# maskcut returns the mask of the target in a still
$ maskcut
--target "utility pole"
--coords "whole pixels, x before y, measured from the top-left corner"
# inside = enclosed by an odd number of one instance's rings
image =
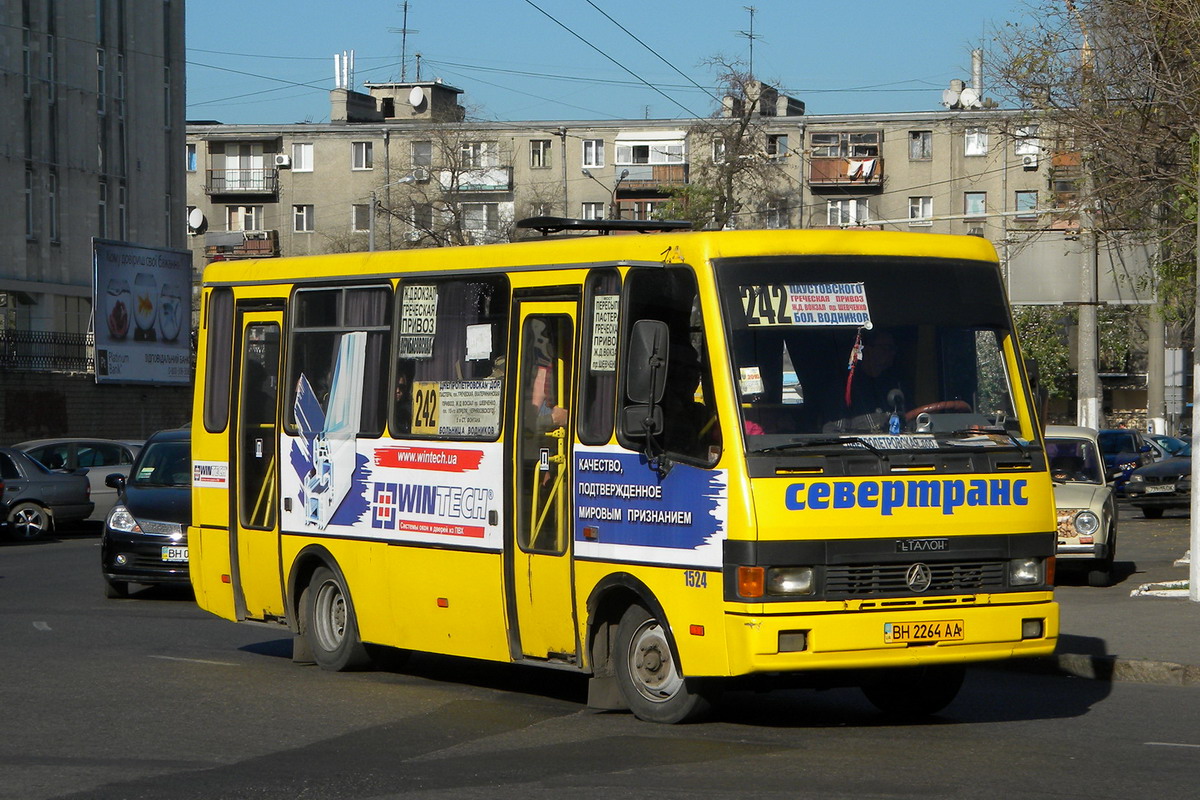
[[[1200,492],[1192,492],[1190,502],[1190,513],[1189,599],[1193,602],[1200,602]],[[1200,338],[1194,338],[1192,360],[1193,386],[1193,400],[1191,424],[1193,437],[1200,428]],[[1196,230],[1196,275],[1200,278],[1200,215],[1197,215]],[[1197,470],[1200,466],[1200,457],[1197,450],[1193,449],[1191,459],[1193,474],[1200,474]],[[1195,332],[1200,335],[1200,316],[1195,316]],[[1200,313],[1200,292],[1196,293],[1196,311]],[[1200,177],[1197,178],[1197,188],[1200,189]]]

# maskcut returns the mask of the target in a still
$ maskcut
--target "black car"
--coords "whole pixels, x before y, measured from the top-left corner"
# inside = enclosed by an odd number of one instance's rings
[[[128,479],[120,473],[109,474],[105,481],[120,492],[119,499],[106,519],[101,544],[102,569],[106,585],[106,597],[127,597],[129,583],[189,585],[187,531],[191,509],[191,471],[190,430],[180,429],[155,433],[147,440],[132,467]]]
[[[1119,495],[1124,495],[1127,480],[1134,470],[1153,462],[1154,458],[1152,448],[1146,442],[1138,430],[1119,428],[1098,431],[1098,441],[1104,459],[1107,476],[1112,480],[1114,491]]]
[[[1161,517],[1165,509],[1172,508],[1190,509],[1191,481],[1191,445],[1187,445],[1175,456],[1161,460],[1133,471],[1126,485],[1126,493],[1132,505],[1140,509],[1146,518],[1156,519]]]

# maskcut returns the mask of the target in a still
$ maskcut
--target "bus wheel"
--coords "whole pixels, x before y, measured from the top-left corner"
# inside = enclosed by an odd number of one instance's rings
[[[958,694],[965,676],[965,668],[960,665],[941,665],[880,670],[861,686],[868,700],[886,715],[899,718],[917,718],[936,714],[950,704]]]
[[[618,625],[615,653],[615,670],[621,694],[633,714],[642,720],[669,724],[696,720],[710,711],[710,702],[691,687],[677,669],[670,641],[663,626],[642,606],[635,605],[627,609]]]
[[[370,663],[369,656],[359,637],[351,599],[342,578],[327,567],[319,567],[314,572],[305,593],[306,613],[306,635],[309,641],[314,659],[321,668],[331,671],[339,671],[359,669]]]

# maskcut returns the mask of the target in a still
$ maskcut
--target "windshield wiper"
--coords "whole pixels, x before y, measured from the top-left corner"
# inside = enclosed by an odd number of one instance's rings
[[[855,444],[860,445],[882,459],[888,459],[886,451],[881,451],[864,438],[856,436],[833,436],[829,437],[814,438],[773,445],[754,449],[749,451],[750,454],[757,454],[832,445]]]

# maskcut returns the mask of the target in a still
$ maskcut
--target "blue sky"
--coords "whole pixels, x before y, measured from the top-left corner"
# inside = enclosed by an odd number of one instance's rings
[[[420,79],[439,78],[466,91],[461,99],[472,117],[497,120],[674,118],[710,115],[716,101],[697,87],[713,87],[716,73],[701,62],[719,55],[747,63],[750,57],[750,5],[755,6],[753,64],[755,75],[805,102],[809,114],[939,110],[942,91],[953,78],[970,79],[970,50],[987,45],[1004,22],[1024,19],[1026,0],[948,1],[859,0],[849,3],[809,0],[651,0],[409,0],[406,78],[416,79],[415,53],[422,54]],[[204,0],[187,3],[188,119],[214,119],[228,123],[327,122],[335,52],[355,50],[356,84],[401,79],[402,0]]]

